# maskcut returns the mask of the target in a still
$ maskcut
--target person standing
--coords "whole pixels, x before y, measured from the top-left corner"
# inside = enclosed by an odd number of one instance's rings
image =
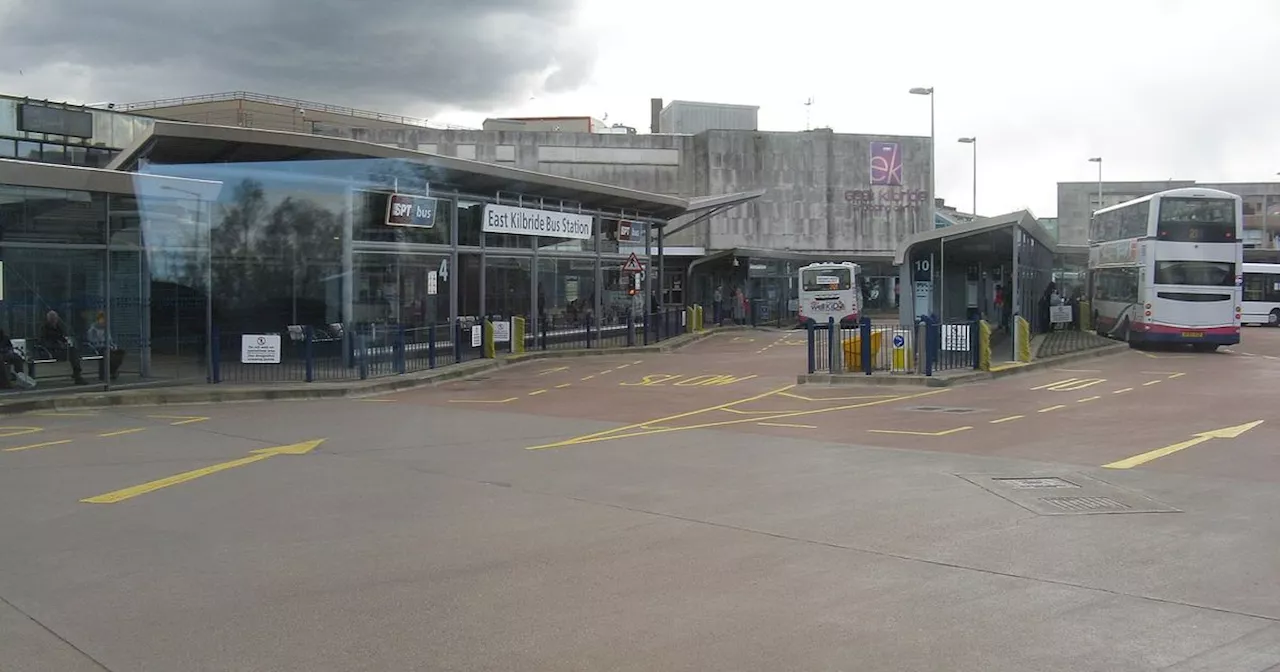
[[[713,294],[713,324],[720,325],[722,320],[723,300],[723,290],[722,286],[718,284],[715,288]]]

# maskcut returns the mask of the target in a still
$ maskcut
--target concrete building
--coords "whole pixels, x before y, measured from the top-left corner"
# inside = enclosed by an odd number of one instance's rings
[[[510,117],[485,119],[481,130],[488,131],[568,132],[573,133],[594,133],[607,132],[609,127],[605,121],[587,116],[578,117],[568,116],[558,117]]]
[[[155,119],[121,112],[118,110],[0,95],[0,159],[11,158],[54,164],[90,167],[106,166],[117,154],[150,128]]]
[[[756,132],[756,106],[718,106],[674,101],[665,108],[654,98],[652,126],[658,127],[664,111],[669,121],[698,118],[697,133],[593,133],[602,122],[589,118],[490,120],[491,129],[471,130],[431,127],[426,121],[254,94],[241,93],[125,105],[122,109],[189,121],[342,137],[689,199],[728,193],[760,193],[750,205],[673,221],[665,240],[668,262],[661,284],[664,304],[708,302],[716,286],[740,286],[773,315],[792,312],[797,267],[816,260],[853,260],[863,265],[864,277],[886,310],[897,288],[892,262],[896,244],[911,234],[966,220],[960,213],[934,218],[927,137],[834,133],[830,128],[799,132]],[[550,124],[562,130],[528,130]]]
[[[1192,180],[1169,180],[1133,182],[1102,182],[1102,203],[1099,207],[1099,182],[1062,182],[1058,184],[1058,238],[1061,243],[1071,245],[1087,245],[1088,224],[1093,211],[1164,190],[1196,186],[1221,190],[1240,195],[1244,200],[1244,242],[1246,249],[1267,250],[1280,250],[1280,183],[1227,183],[1199,182]]]
[[[758,129],[758,106],[686,101],[675,100],[663,107],[661,99],[652,99],[652,109],[661,109],[657,114],[656,132],[670,134],[696,134],[711,130],[744,130],[753,131]]]

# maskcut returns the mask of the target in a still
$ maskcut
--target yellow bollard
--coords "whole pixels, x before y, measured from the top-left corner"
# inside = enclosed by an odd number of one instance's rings
[[[979,322],[979,369],[983,371],[990,371],[991,367],[991,343],[992,327],[987,321],[983,320]]]
[[[1079,311],[1078,320],[1080,331],[1089,331],[1093,329],[1090,301],[1079,301],[1077,310]]]
[[[491,321],[487,319],[483,321],[483,339],[482,343],[483,351],[484,358],[495,358],[496,354],[494,336],[493,325]]]
[[[516,354],[525,352],[525,328],[526,322],[523,317],[512,317],[511,340],[511,352]]]
[[[1017,341],[1017,360],[1024,363],[1032,362],[1030,322],[1020,316],[1014,317],[1015,327],[1015,337]]]

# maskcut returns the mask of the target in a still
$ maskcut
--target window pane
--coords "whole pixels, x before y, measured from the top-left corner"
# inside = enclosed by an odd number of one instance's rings
[[[458,244],[465,246],[480,246],[483,209],[483,204],[473,202],[459,201],[458,206]]]
[[[24,141],[17,142],[17,158],[32,161],[40,161],[42,157],[40,143]]]
[[[100,194],[91,194],[87,192],[0,186],[0,238],[3,242],[93,244],[105,244],[105,198]]]
[[[14,140],[4,139],[0,139],[0,157],[11,158],[16,156],[16,143]]]
[[[588,317],[594,314],[595,272],[595,261],[591,259],[557,259],[540,258],[539,263],[539,276],[538,281],[540,314],[554,324],[583,325]]]
[[[519,258],[497,258],[487,255],[485,275],[485,313],[489,318],[505,320],[517,315],[528,319],[532,304],[531,299],[531,259]]]

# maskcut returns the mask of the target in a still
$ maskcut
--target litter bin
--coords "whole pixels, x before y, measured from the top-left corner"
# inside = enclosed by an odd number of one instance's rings
[[[861,339],[859,334],[843,341],[842,345],[846,368],[850,372],[857,372],[862,371]],[[883,333],[876,331],[871,334],[871,357],[873,361],[873,367],[880,349]]]

